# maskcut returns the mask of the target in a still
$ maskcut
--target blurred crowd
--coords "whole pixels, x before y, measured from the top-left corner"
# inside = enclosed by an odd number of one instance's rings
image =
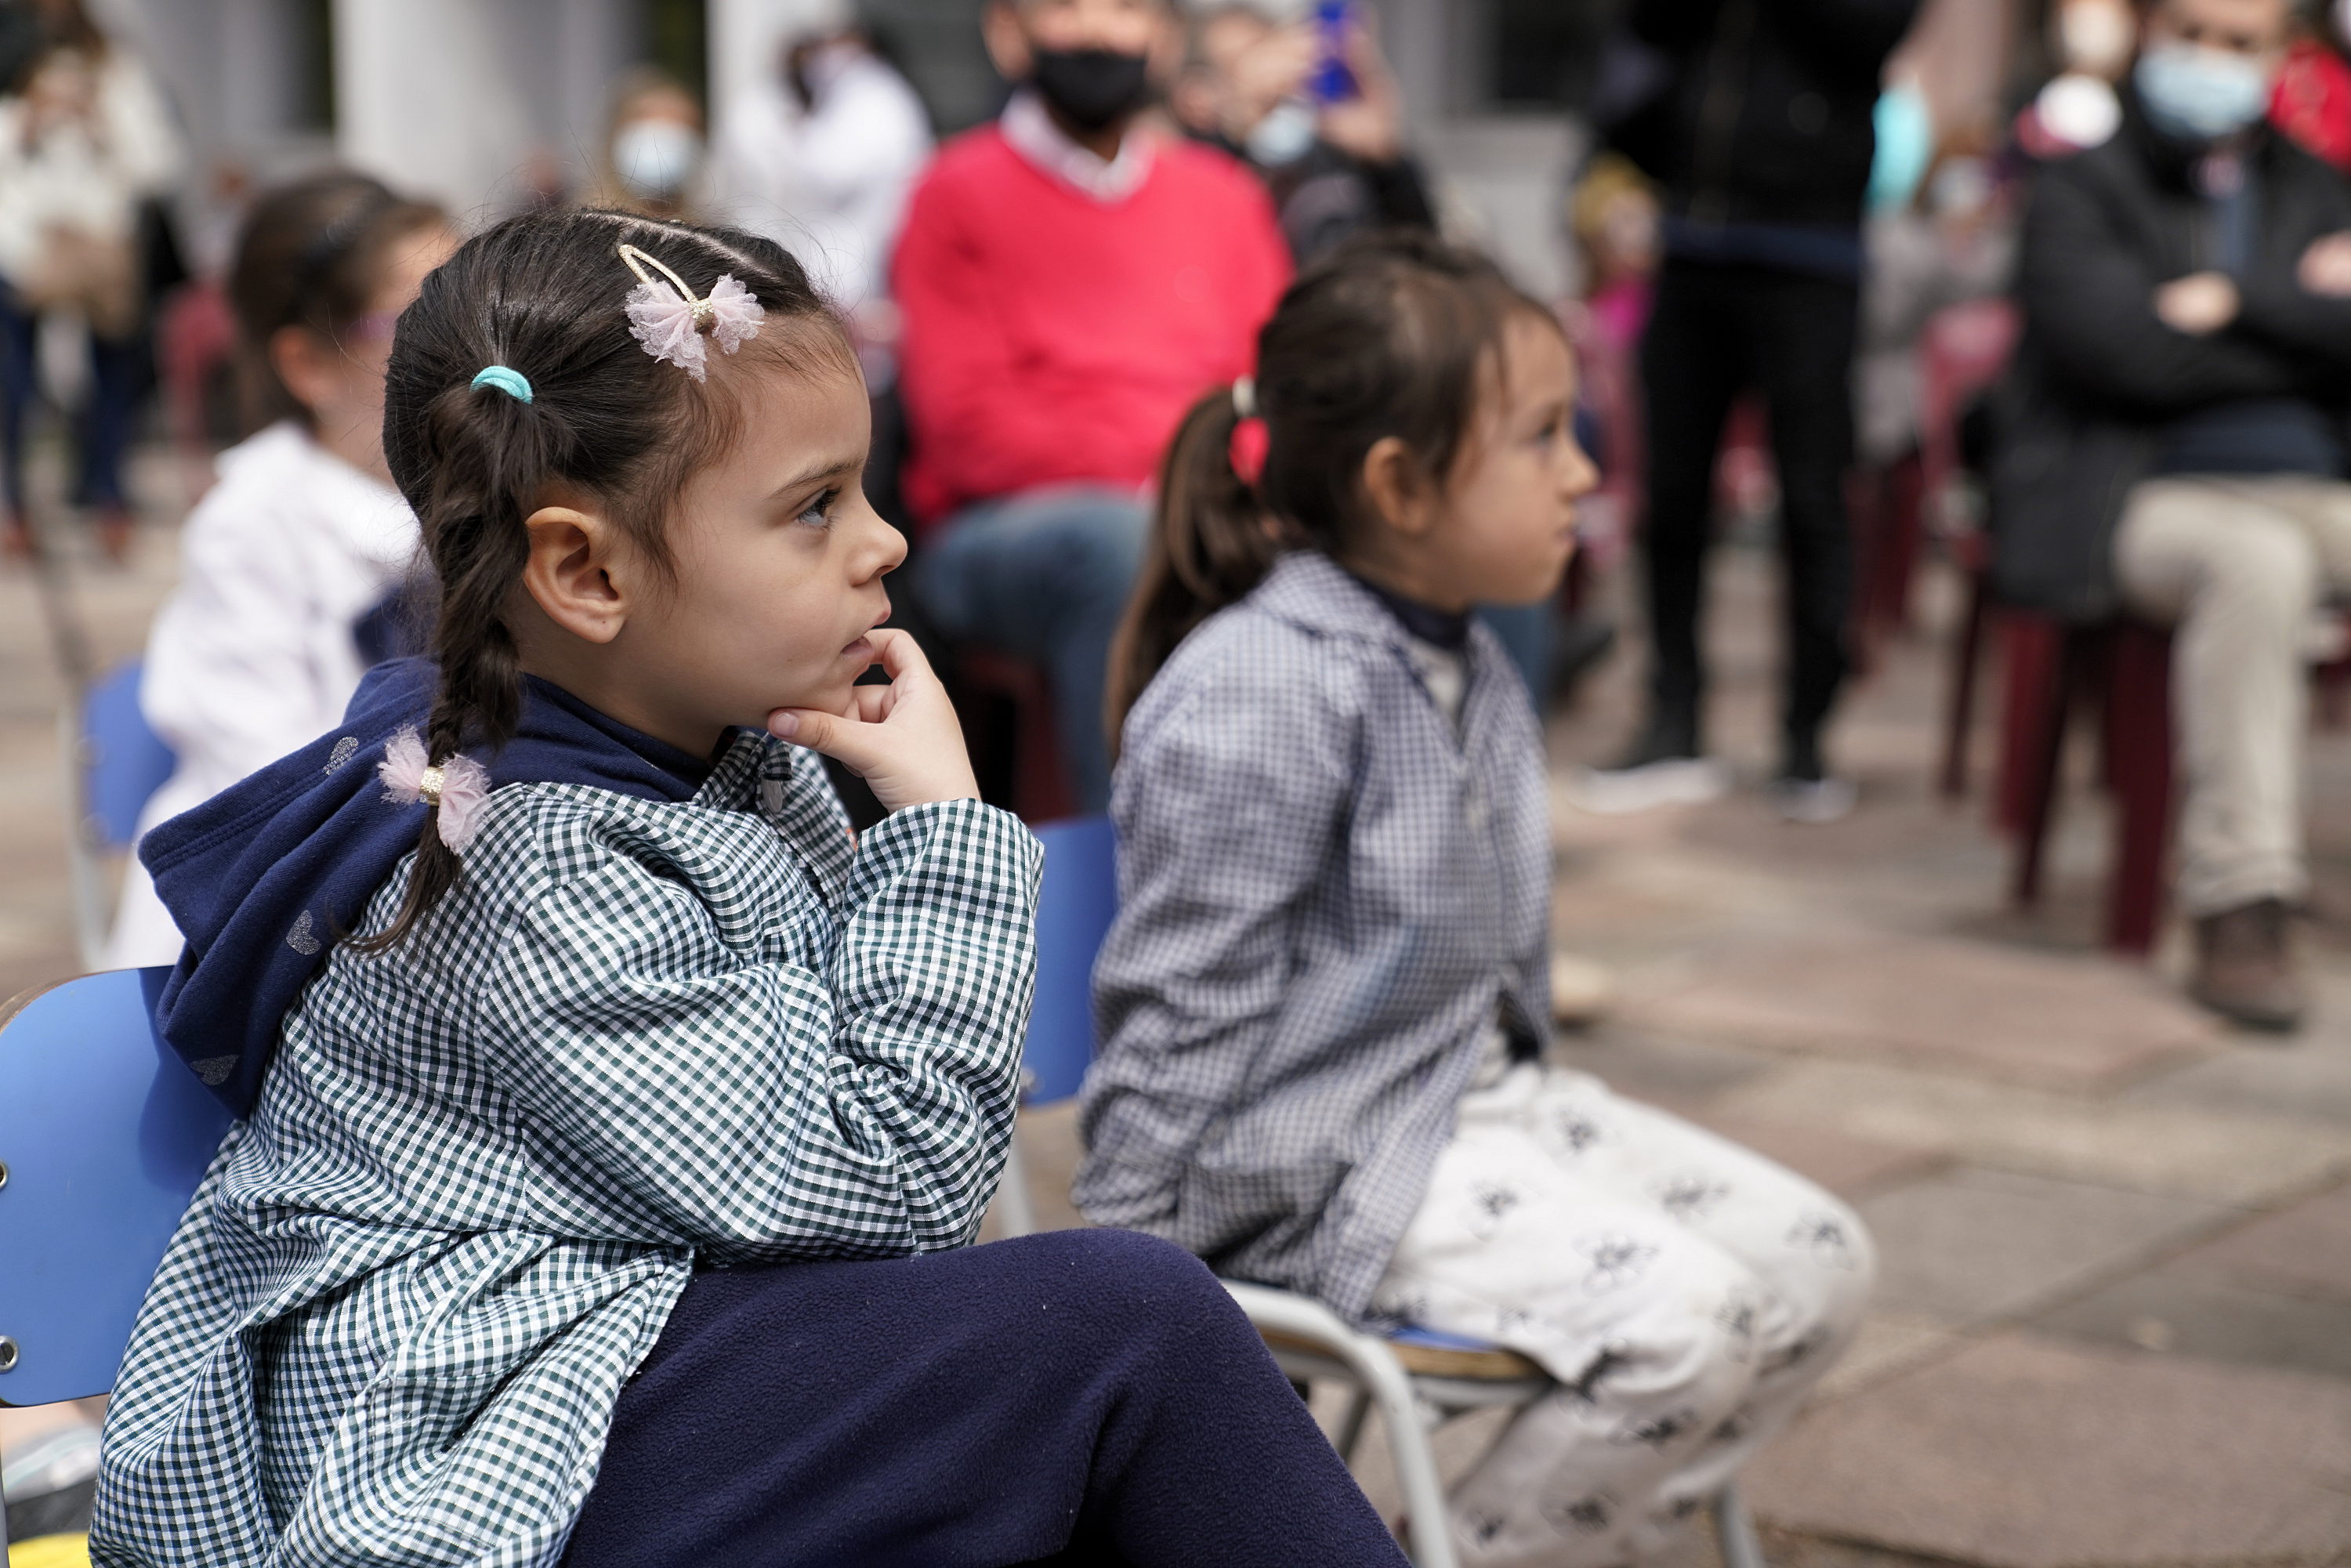
[[[1917,0],[1656,0],[1630,7],[1601,51],[1590,151],[1559,204],[1577,284],[1558,304],[1581,354],[1580,430],[1604,476],[1584,507],[1583,549],[1556,604],[1487,611],[1541,709],[1565,696],[1616,636],[1600,584],[1637,563],[1650,695],[1620,758],[1577,779],[1576,799],[1603,813],[1709,799],[1732,782],[1707,744],[1702,621],[1708,548],[1725,528],[1768,527],[1785,561],[1785,692],[1769,801],[1792,822],[1834,821],[1857,800],[1824,738],[1844,683],[1908,616],[1910,578],[1931,553],[1958,559],[1991,610],[2053,617],[2071,639],[2116,619],[2174,629],[2179,901],[2199,925],[2198,995],[2240,1020],[2287,1024],[2300,1012],[2288,934],[2303,890],[2295,747],[2314,659],[2326,668],[2341,638],[2324,610],[2342,574],[2334,317],[2351,275],[2335,203],[2351,152],[2351,83],[2339,9],[2305,16],[2286,0],[2058,0],[2018,53],[2035,61],[2004,114],[1938,109],[1902,43]],[[883,41],[855,26],[795,37],[716,128],[689,88],[647,66],[614,84],[608,134],[583,179],[535,164],[528,199],[738,225],[792,247],[849,323],[874,399],[876,503],[918,538],[906,611],[956,664],[1034,811],[1100,810],[1109,796],[1102,672],[1133,580],[1162,447],[1193,392],[1247,371],[1255,331],[1296,269],[1368,230],[1461,228],[1415,143],[1370,8],[1070,0],[986,9],[986,46],[1009,89],[998,121],[945,144]],[[155,78],[74,0],[0,6],[0,449],[7,552],[36,548],[23,483],[27,425],[45,407],[68,411],[70,514],[118,560],[132,538],[124,456],[159,389],[167,432],[193,454],[242,432],[188,533],[183,586],[158,624],[149,705],[183,771],[157,810],[199,800],[239,766],[307,737],[388,641],[348,631],[384,621],[408,547],[368,421],[392,320],[455,225],[354,172],[258,192],[234,168],[209,176],[220,223],[190,235],[172,198],[196,176]],[[304,653],[302,700],[248,702],[244,688],[291,693],[242,607],[281,606],[263,641]],[[232,625],[239,653],[200,651]]]
[[[2066,682],[2105,664],[2099,627],[2172,630],[2158,763],[2179,800],[2177,892],[2199,936],[2195,994],[2238,1021],[2289,1027],[2301,1012],[2289,934],[2303,891],[2297,747],[2314,665],[2331,671],[2342,639],[2325,607],[2344,578],[2337,313],[2351,277],[2337,195],[2351,152],[2344,9],[2305,16],[2287,0],[2061,0],[2024,23],[2006,110],[1938,107],[1903,42],[1917,0],[1651,0],[1630,7],[1599,50],[1589,150],[1558,204],[1576,284],[1557,304],[1580,354],[1578,430],[1603,476],[1583,509],[1583,549],[1555,603],[1482,611],[1546,712],[1617,639],[1607,578],[1635,565],[1649,696],[1620,757],[1575,779],[1575,799],[1604,814],[1710,799],[1733,782],[1708,744],[1702,625],[1708,549],[1724,532],[1768,530],[1785,562],[1782,725],[1766,799],[1793,823],[1832,822],[1857,804],[1827,740],[1839,692],[1909,616],[1910,581],[1925,558],[1948,555],[1976,590],[1957,666],[1959,747],[1978,643],[1994,632]],[[1162,448],[1195,392],[1248,372],[1256,331],[1293,275],[1358,233],[1464,226],[1416,144],[1371,7],[1061,0],[985,8],[985,46],[1008,89],[999,119],[945,144],[884,40],[857,25],[796,36],[714,127],[693,89],[647,66],[614,84],[607,135],[583,178],[544,160],[523,172],[527,200],[736,225],[791,247],[849,324],[874,402],[873,498],[917,540],[901,614],[946,651],[996,772],[1032,815],[1102,809],[1111,788],[1102,675],[1137,568]],[[193,170],[155,78],[75,0],[0,6],[0,545],[22,557],[38,543],[25,496],[26,429],[46,408],[67,411],[69,517],[118,561],[133,537],[123,464],[152,396],[206,486],[146,669],[148,713],[182,765],[149,815],[182,809],[328,722],[367,663],[413,640],[403,567],[413,542],[371,428],[392,321],[461,225],[359,172],[329,171],[262,191],[234,167],[207,175],[208,226],[178,222]],[[2046,807],[2027,737],[2063,720],[2011,701],[2001,796],[2012,827]],[[132,873],[114,956],[154,957],[172,938]]]
[[[1603,47],[1589,152],[1557,201],[1577,283],[1555,306],[1577,353],[1575,434],[1598,465],[1573,569],[1549,602],[1479,609],[1544,714],[1617,642],[1639,640],[1647,674],[1640,721],[1616,757],[1571,780],[1583,810],[1618,815],[1717,798],[1740,782],[1708,741],[1708,563],[1724,537],[1769,537],[1784,564],[1781,716],[1764,799],[1798,831],[1867,807],[1833,744],[1839,695],[1909,621],[1912,579],[1928,558],[1948,560],[1969,590],[1952,659],[1956,779],[1980,640],[2010,659],[2000,801],[2009,828],[2041,831],[2071,689],[2159,720],[2133,748],[2110,721],[2108,781],[2153,816],[2152,865],[2193,927],[2192,995],[2242,1026],[2290,1031],[2306,1010],[2292,935],[2309,888],[2300,781],[2313,695],[2342,677],[2351,578],[2351,5],[2308,14],[2281,0],[2062,0],[2028,17],[2016,89],[1996,110],[1956,118],[1903,60],[1919,0],[1637,0]],[[1135,591],[1170,436],[1205,390],[1234,385],[1232,470],[1252,483],[1264,427],[1245,404],[1260,329],[1299,272],[1374,230],[1462,231],[1439,170],[1419,154],[1371,6],[1001,0],[982,12],[986,48],[1008,89],[999,117],[946,142],[882,37],[855,26],[787,39],[762,83],[714,126],[688,87],[647,67],[614,85],[608,135],[584,180],[534,168],[529,200],[743,228],[792,249],[846,321],[872,399],[872,499],[914,540],[897,613],[938,652],[998,793],[1034,818],[1102,810],[1112,798],[1114,647]],[[77,526],[117,562],[135,539],[125,461],[154,403],[168,439],[212,461],[144,659],[142,709],[178,762],[141,825],[179,813],[329,728],[371,664],[422,646],[416,524],[385,467],[382,379],[398,319],[465,226],[438,205],[345,168],[253,189],[234,171],[209,176],[234,222],[218,235],[185,233],[170,199],[197,176],[155,78],[76,0],[0,5],[0,543],[12,557],[56,558]],[[132,862],[107,961],[169,963],[181,940]],[[27,506],[27,432],[52,414],[71,455],[63,511]],[[1209,552],[1172,568],[1201,599],[1227,563]],[[1557,1006],[1572,1017],[1589,998],[1562,964]]]

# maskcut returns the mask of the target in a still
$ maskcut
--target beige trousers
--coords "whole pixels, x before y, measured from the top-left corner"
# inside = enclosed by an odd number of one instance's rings
[[[2131,492],[2115,545],[2116,573],[2126,602],[2137,613],[2174,626],[2173,698],[2183,784],[2177,896],[2189,915],[2210,915],[2264,898],[2298,899],[2306,890],[2300,795],[2315,612],[2329,595],[2351,592],[2351,484],[2304,476],[2213,476],[2153,478]]]

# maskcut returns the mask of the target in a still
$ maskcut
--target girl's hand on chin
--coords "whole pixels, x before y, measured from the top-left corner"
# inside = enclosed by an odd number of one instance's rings
[[[768,716],[768,729],[778,737],[832,757],[864,779],[886,810],[936,801],[977,798],[979,793],[956,716],[942,685],[911,635],[901,630],[876,629],[866,635],[877,649],[890,685],[852,686],[849,705],[841,715],[808,708],[778,708]]]

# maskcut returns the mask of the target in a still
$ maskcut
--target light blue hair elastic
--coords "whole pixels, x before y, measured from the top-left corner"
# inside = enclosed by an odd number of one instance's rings
[[[533,392],[529,381],[519,372],[507,366],[494,364],[480,371],[472,380],[471,386],[477,388],[486,384],[503,391],[522,403],[528,404],[533,402]]]

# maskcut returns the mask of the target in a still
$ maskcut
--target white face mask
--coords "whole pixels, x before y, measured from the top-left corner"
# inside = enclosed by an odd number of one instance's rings
[[[674,120],[652,119],[631,121],[618,131],[612,141],[611,157],[614,172],[631,193],[642,199],[659,200],[674,197],[691,176],[702,155],[702,140],[692,129]]]
[[[1318,131],[1315,110],[1311,105],[1295,99],[1283,100],[1263,117],[1247,135],[1245,149],[1251,162],[1264,168],[1278,168],[1303,156],[1313,145]]]
[[[2157,44],[2143,50],[2132,78],[2149,120],[2161,131],[2185,141],[2211,141],[2231,134],[2260,120],[2267,110],[2273,83],[2262,61],[2246,55],[2174,41]]]

